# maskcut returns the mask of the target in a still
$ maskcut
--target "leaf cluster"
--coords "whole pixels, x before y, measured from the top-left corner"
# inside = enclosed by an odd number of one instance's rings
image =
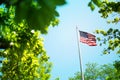
[[[4,50],[0,50],[0,57],[4,57],[4,59],[2,62],[2,67],[1,69],[2,75],[1,79],[4,80],[9,80],[7,79],[14,80],[48,80],[50,77],[50,73],[52,64],[48,61],[49,57],[46,53],[43,42],[43,38],[39,37],[41,36],[41,31],[33,29],[30,28],[26,21],[26,20],[23,19],[21,22],[17,23],[15,21],[15,7],[11,6],[8,8],[4,7],[0,8],[4,10],[0,12],[1,16],[2,17],[7,15],[7,18],[3,19],[4,24],[0,24],[0,47],[4,48]]]
[[[95,8],[95,5],[98,7],[102,6],[102,4],[101,0],[91,0],[88,4],[88,6],[91,8],[92,12]]]
[[[109,45],[105,48],[103,53],[106,54],[110,53],[111,49],[113,51],[117,51],[117,53],[120,53],[120,43],[119,45],[120,41],[120,33],[119,29],[115,29],[111,28],[106,31],[104,30],[96,30],[97,35],[98,34],[103,34],[101,35],[105,37],[99,37],[96,39],[100,42],[100,46],[104,45],[102,44],[107,45],[105,44]]]
[[[23,22],[17,25],[13,24],[15,23],[11,24],[17,27],[13,27],[13,29],[9,29],[9,27],[6,27],[9,32],[7,34],[5,30],[4,36],[5,36],[4,38],[10,42],[11,47],[9,47],[3,51],[1,52],[1,56],[5,58],[2,62],[2,70],[3,76],[2,74],[2,79],[10,79],[14,80],[23,79],[28,80],[26,79],[33,80],[37,79],[48,80],[50,78],[50,74],[49,74],[51,67],[48,61],[49,57],[48,57],[44,48],[43,41],[43,39],[39,37],[41,32],[37,31],[32,30],[31,32],[27,25]],[[40,75],[42,74],[43,76]],[[42,70],[39,70],[40,69]]]
[[[99,12],[102,16],[101,17],[106,19],[107,17],[108,19],[109,15],[115,14],[116,15],[113,20],[109,20],[106,22],[111,23],[111,22],[114,23],[118,23],[120,20],[119,13],[120,15],[120,2],[118,1],[114,1],[102,0],[104,1],[100,0],[91,0],[88,5],[90,5],[88,6],[92,9],[90,10],[94,10],[96,5],[99,9],[98,13]],[[103,54],[107,54],[111,52],[112,51],[117,51],[117,53],[120,53],[120,44],[119,46],[120,40],[120,33],[119,28],[116,29],[112,28],[108,28],[110,29],[106,31],[104,30],[96,30],[97,35],[98,34],[102,34],[104,36],[100,37],[97,38],[100,43],[100,46],[104,45],[102,44],[106,44],[108,45],[107,48],[104,49]]]
[[[111,2],[107,0],[102,0],[104,1],[100,0],[91,0],[88,5],[91,9],[93,11],[95,8],[96,5],[99,9],[99,13],[103,15],[100,17],[107,18],[110,14],[114,13],[118,13],[119,15],[120,11],[120,2],[118,1],[119,2],[115,1],[111,1]]]
[[[16,16],[14,18],[16,23],[19,23],[23,21],[24,20],[28,25],[30,29],[39,30],[42,32],[40,33],[47,33],[48,27],[48,26],[52,24],[54,26],[58,24],[58,22],[56,22],[56,20],[59,15],[56,9],[58,5],[59,6],[60,6],[66,3],[65,0],[60,0],[58,1],[54,0],[48,1],[50,0],[2,0],[1,2],[0,0],[0,4],[4,4],[8,10],[11,6],[14,7],[15,7],[15,12],[16,13],[12,14]],[[7,16],[2,16],[0,20],[3,24],[5,22],[3,21],[7,18],[3,18]]]
[[[114,66],[116,69],[116,75],[120,80],[120,60],[116,60],[113,65],[114,65]]]

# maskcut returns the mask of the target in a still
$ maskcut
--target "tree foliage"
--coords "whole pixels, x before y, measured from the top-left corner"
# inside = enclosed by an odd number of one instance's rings
[[[120,43],[119,45],[120,41],[120,33],[119,29],[115,29],[111,28],[107,31],[103,30],[96,30],[97,35],[98,34],[103,34],[101,35],[105,37],[104,38],[98,37],[98,39],[97,37],[98,41],[102,42],[100,44],[100,46],[107,44],[108,44],[107,48],[105,48],[103,54],[107,54],[111,52],[112,51],[117,51],[117,53],[120,53]]]
[[[101,15],[101,17],[106,19],[108,20],[107,23],[110,24],[110,23],[115,24],[119,24],[120,20],[120,0],[111,0],[113,1],[107,0],[92,0],[88,3],[90,4],[88,6],[92,9],[90,10],[94,10],[96,5],[99,9],[99,11],[98,11]],[[119,54],[120,52],[120,43],[119,45],[120,41],[120,32],[119,27],[120,29],[119,25],[117,26],[118,25],[114,25],[114,27],[109,28],[107,31],[103,30],[98,30],[100,29],[96,30],[97,35],[98,34],[102,34],[103,35],[102,37],[98,37],[98,41],[100,42],[100,46],[104,45],[103,44],[107,45],[106,44],[108,45],[104,50],[103,54],[107,54],[111,52],[111,51],[115,51],[114,52]],[[119,76],[120,72],[119,74],[120,70],[120,60],[116,60],[114,63],[114,67],[115,67],[117,71],[116,74],[116,79],[120,79],[120,74]],[[109,76],[108,80],[114,80],[113,77]]]
[[[4,59],[2,63],[2,70],[1,70],[3,75],[2,76],[2,80],[8,80],[6,79],[15,80],[21,79],[20,80],[24,79],[27,80],[27,79],[31,80],[35,80],[39,79],[44,80],[48,80],[50,77],[50,70],[51,66],[50,62],[48,62],[49,57],[48,57],[44,48],[43,41],[44,40],[40,37],[40,32],[29,29],[28,25],[24,22],[24,21],[18,24],[15,23],[13,19],[14,19],[14,15],[13,17],[9,18],[7,22],[6,20],[5,26],[1,25],[1,29],[2,33],[1,33],[5,40],[9,42],[10,43],[8,48],[1,52],[0,56],[4,57]],[[7,10],[11,12],[7,15],[11,16],[12,14],[12,10],[14,13],[14,8],[12,7]]]
[[[117,78],[119,78],[120,80],[120,60],[116,60],[113,65],[114,65],[117,71],[116,74]]]
[[[56,17],[60,16],[59,15],[56,9],[57,6],[61,6],[61,5],[65,4],[65,0],[59,0],[59,1],[54,0],[48,1],[50,0],[1,0],[0,3],[0,4],[4,4],[7,8],[8,10],[11,6],[15,7],[15,13],[12,15],[15,15],[14,20],[15,18],[15,22],[19,23],[23,21],[24,20],[28,25],[30,29],[40,30],[43,33],[47,33],[48,27],[51,23],[54,27],[57,23],[58,25],[58,19]],[[4,25],[4,21],[7,17],[7,15],[3,16],[1,16],[0,21],[0,23],[3,23]]]
[[[4,57],[4,59],[2,62],[2,68],[0,68],[2,72],[2,76],[1,79],[4,80],[49,80],[50,78],[50,73],[52,64],[48,61],[49,57],[46,53],[43,42],[43,38],[41,37],[41,33],[43,34],[47,33],[48,27],[48,26],[52,25],[55,26],[59,22],[57,18],[59,15],[57,11],[56,12],[56,7],[61,5],[65,4],[65,1],[63,0],[55,1],[57,0],[50,0],[52,1],[44,0],[1,0],[0,3],[0,47],[1,48],[5,50],[0,50],[0,57]]]
[[[119,24],[120,20],[120,0],[111,0],[113,1],[105,0],[91,0],[88,5],[91,9],[92,10],[96,9],[95,8],[96,5],[99,9],[99,13],[100,13],[102,18],[108,19],[108,21],[106,22],[110,23],[114,23],[112,24],[116,23]],[[98,34],[102,34],[104,37],[105,38],[98,37],[98,41],[100,42],[100,46],[103,44],[107,44],[109,45],[105,48],[103,53],[106,54],[110,53],[112,51],[118,51],[115,53],[120,53],[120,43],[119,45],[120,41],[120,33],[119,26],[117,27],[115,27],[116,25],[115,26],[108,29],[107,31],[103,30],[98,30],[100,29],[96,30],[97,35]],[[110,20],[111,19],[113,20]]]
[[[86,64],[87,68],[85,70],[85,79],[87,80],[91,79],[89,80],[96,80],[98,76],[99,70],[98,72],[99,68],[98,70],[98,65],[95,63],[91,64],[90,63]]]
[[[88,63],[87,65],[86,63],[86,68],[84,74],[85,80],[119,80],[120,78],[116,75],[117,71],[115,67],[111,64],[98,65],[97,63]],[[81,77],[80,72],[76,72],[78,73],[75,73],[75,76],[68,79],[71,80],[81,80]]]
[[[107,0],[91,0],[88,5],[91,9],[93,11],[95,8],[96,5],[99,9],[99,11],[98,11],[101,15],[101,17],[106,19],[108,20],[107,23],[110,24],[110,23],[115,24],[119,24],[120,20],[120,0],[111,0],[113,1]],[[111,52],[111,51],[115,51],[113,52],[120,54],[120,43],[119,45],[120,41],[120,33],[119,26],[116,28],[113,27],[117,25],[114,25],[114,26],[108,29],[107,31],[103,30],[98,30],[100,29],[96,30],[97,35],[98,34],[102,34],[102,37],[99,37],[97,38],[100,43],[100,46],[106,46],[107,43],[108,46],[104,48],[103,53],[103,54],[107,54]],[[116,60],[114,63],[114,67],[115,67],[117,71],[116,74],[117,77],[116,78],[120,79],[120,74],[119,76],[120,72],[119,74],[120,68],[119,69],[120,65],[120,60]],[[115,80],[111,78],[113,77],[112,76],[111,76],[107,79],[112,80]]]

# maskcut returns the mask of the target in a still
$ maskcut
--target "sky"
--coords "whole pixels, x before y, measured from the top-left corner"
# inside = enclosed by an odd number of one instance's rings
[[[88,5],[89,0],[67,0],[67,4],[63,6],[57,8],[58,11],[60,15],[59,20],[60,18],[60,22],[58,26],[54,27],[50,27],[47,35],[43,35],[44,39],[44,43],[47,53],[50,57],[50,61],[54,64],[53,65],[51,73],[51,80],[53,80],[58,77],[61,79],[59,80],[68,80],[69,77],[73,77],[76,72],[80,71],[79,56],[78,52],[77,37],[76,32],[76,28],[77,26],[79,30],[91,33],[97,36],[97,35],[93,33],[96,29],[107,29],[112,25],[113,27],[113,24],[109,25],[107,24],[105,19],[101,18],[97,11],[99,10],[97,9],[92,12],[88,6],[87,3]],[[102,55],[102,51],[104,47],[96,46],[92,47],[82,43],[79,44],[80,48],[80,51],[81,55],[83,69],[84,71],[86,67],[85,64],[89,63],[87,62],[93,63],[97,63],[101,65],[104,64],[111,63],[119,57],[113,53],[115,52],[113,52],[108,55]]]

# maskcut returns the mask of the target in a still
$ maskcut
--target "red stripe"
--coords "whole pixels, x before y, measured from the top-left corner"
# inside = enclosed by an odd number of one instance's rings
[[[85,43],[87,43],[87,40],[89,39],[82,37],[80,37],[80,42]]]

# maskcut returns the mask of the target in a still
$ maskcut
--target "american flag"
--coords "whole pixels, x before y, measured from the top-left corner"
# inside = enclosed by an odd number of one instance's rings
[[[87,44],[90,46],[97,46],[95,37],[97,36],[94,35],[83,31],[79,31],[80,35],[80,42]]]

